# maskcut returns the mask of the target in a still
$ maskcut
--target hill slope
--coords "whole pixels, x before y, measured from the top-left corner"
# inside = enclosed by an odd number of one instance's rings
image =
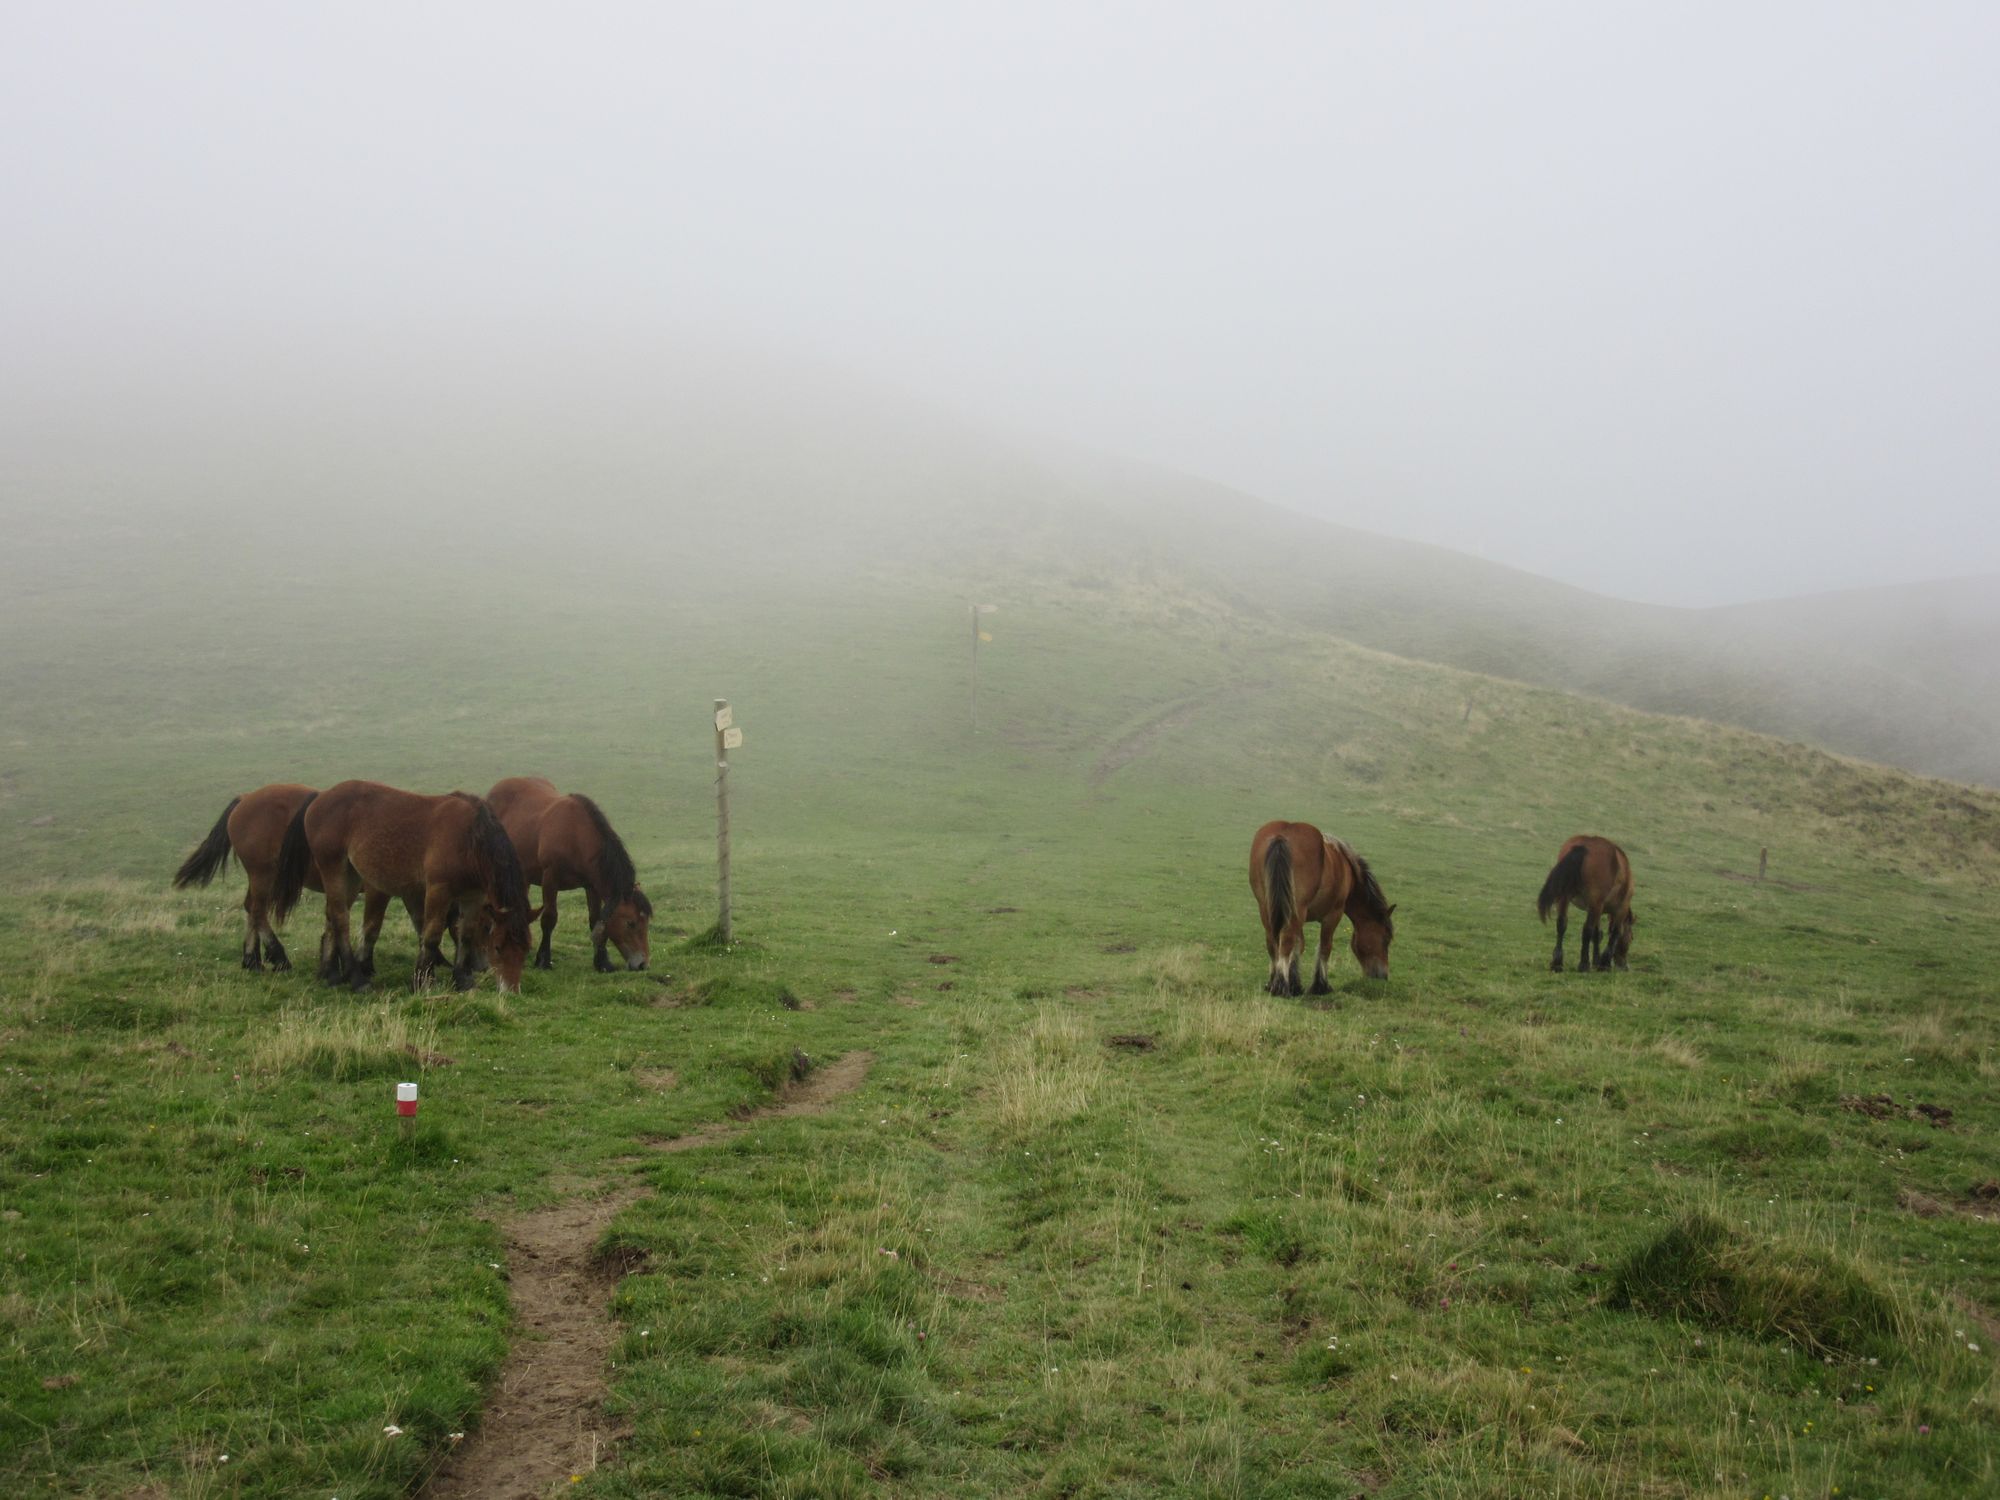
[[[0,1471],[20,1493],[406,1494],[482,1425],[529,1268],[505,1227],[552,1204],[604,1232],[563,1252],[601,1269],[616,1329],[601,1364],[622,1442],[546,1453],[569,1494],[1275,1494],[1982,1493],[1999,1478],[1987,1319],[2000,1294],[1982,1183],[1991,1173],[2000,800],[1758,737],[1372,653],[1163,577],[1060,557],[1003,583],[982,675],[984,733],[969,732],[962,581],[909,563],[883,535],[836,583],[742,572],[665,589],[633,559],[581,573],[395,553],[194,592],[162,580],[208,552],[186,536],[93,612],[9,603],[0,817],[0,1132],[9,1285],[0,1312]],[[440,790],[528,770],[597,796],[627,839],[661,912],[651,973],[596,976],[573,921],[519,999],[407,995],[408,936],[389,929],[373,997],[235,969],[238,885],[176,895],[165,877],[234,792],[269,778],[368,775]],[[1390,982],[1371,987],[1336,948],[1336,993],[1315,1008],[1258,994],[1265,963],[1241,864],[1251,828],[1273,813],[1311,816],[1364,851],[1399,907]],[[1632,973],[1552,976],[1532,897],[1560,837],[1582,827],[1617,833],[1640,872]],[[748,736],[735,773],[737,947],[713,944],[710,698],[730,696]],[[837,1059],[853,1094],[757,1117],[790,1075]],[[418,1075],[426,1103],[413,1140],[392,1134],[389,1085]],[[590,1435],[599,1399],[584,1388],[570,1430]],[[311,952],[310,903],[290,939]]]
[[[122,418],[130,392],[67,393],[63,406],[8,414],[5,496],[14,534],[0,577],[46,621],[98,611],[106,585],[135,601],[212,600],[268,587],[384,600],[453,567],[488,571],[507,609],[562,609],[583,580],[609,576],[696,595],[922,572],[979,591],[1052,576],[1086,584],[1145,570],[1167,588],[1211,594],[1240,613],[1409,656],[1766,731],[1956,779],[2000,783],[2000,628],[1992,579],[1705,612],[1627,604],[1444,550],[1316,521],[1198,480],[978,429],[949,417],[823,378],[692,353],[511,363],[498,349],[483,367],[426,359],[342,382],[258,372],[254,383],[153,394],[145,419]]]

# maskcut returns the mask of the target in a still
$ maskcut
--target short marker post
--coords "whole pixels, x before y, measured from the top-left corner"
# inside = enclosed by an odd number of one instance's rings
[[[419,1103],[419,1088],[416,1082],[399,1082],[396,1088],[396,1107],[402,1136],[405,1141],[412,1139]]]

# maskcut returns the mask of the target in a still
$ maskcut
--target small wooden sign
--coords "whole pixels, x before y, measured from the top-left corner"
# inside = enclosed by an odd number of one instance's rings
[[[715,712],[715,726],[718,732],[726,731],[733,725],[733,707],[725,706]]]
[[[722,740],[722,746],[724,750],[733,750],[741,747],[743,743],[743,732],[741,728],[733,727],[727,727],[723,729]]]

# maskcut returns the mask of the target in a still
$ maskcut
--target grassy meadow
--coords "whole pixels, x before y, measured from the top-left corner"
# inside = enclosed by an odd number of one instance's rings
[[[347,611],[337,581],[300,581],[284,609],[135,582],[85,608],[7,605],[0,764],[0,1489],[17,1495],[386,1497],[414,1493],[472,1430],[512,1333],[503,1221],[565,1197],[638,1191],[605,1236],[617,1446],[560,1483],[575,1496],[1963,1496],[2000,1490],[2000,994],[2000,799],[1747,735],[1375,654],[1137,576],[983,586],[1002,606],[981,663],[983,733],[967,727],[965,593],[942,580],[695,595],[629,578],[527,591],[501,622],[459,581],[385,557],[403,603],[379,619]],[[597,797],[627,840],[659,912],[649,972],[595,975],[572,901],[552,974],[528,973],[523,995],[408,993],[408,929],[387,926],[372,995],[238,970],[240,875],[182,894],[167,879],[233,794],[268,781],[370,777],[435,791],[528,772]],[[1357,846],[1399,906],[1390,981],[1364,982],[1341,940],[1329,1001],[1273,1000],[1244,866],[1251,830],[1269,816],[1306,817]],[[1553,975],[1532,901],[1562,836],[1618,837],[1639,877],[1631,972]],[[737,944],[715,944],[709,700],[722,695],[747,733],[734,776]],[[657,1147],[769,1100],[788,1078],[865,1050],[866,1079],[822,1114],[764,1119],[693,1151]],[[420,1128],[401,1139],[390,1100],[397,1079],[422,1079]],[[309,956],[318,915],[309,896],[286,939]]]

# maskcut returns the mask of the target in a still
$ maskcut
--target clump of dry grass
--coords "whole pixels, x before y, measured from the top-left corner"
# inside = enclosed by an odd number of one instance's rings
[[[248,1038],[248,1066],[261,1072],[296,1073],[333,1079],[411,1073],[436,1053],[437,1025],[430,1018],[413,1022],[399,1005],[385,1002],[363,1007],[339,1003],[323,1006],[287,1007],[268,1028],[261,1027]]]
[[[1249,1056],[1261,1053],[1279,1036],[1285,1013],[1264,994],[1228,995],[1205,988],[1189,992],[1177,1002],[1168,1036],[1174,1046],[1200,1052]]]
[[[1011,1133],[1026,1134],[1080,1115],[1087,1109],[1104,1073],[1103,1051],[1075,1016],[1065,1010],[1045,1005],[1039,1009],[1034,1020],[1005,1043],[995,1062],[992,1094],[1001,1127]]]
[[[1677,1066],[1690,1069],[1698,1068],[1704,1060],[1700,1051],[1684,1039],[1673,1036],[1662,1036],[1653,1043],[1650,1050],[1653,1055]]]
[[[1178,945],[1161,950],[1149,957],[1141,964],[1141,971],[1153,980],[1157,989],[1164,994],[1186,993],[1200,985],[1207,955],[1206,949],[1199,945]]]

